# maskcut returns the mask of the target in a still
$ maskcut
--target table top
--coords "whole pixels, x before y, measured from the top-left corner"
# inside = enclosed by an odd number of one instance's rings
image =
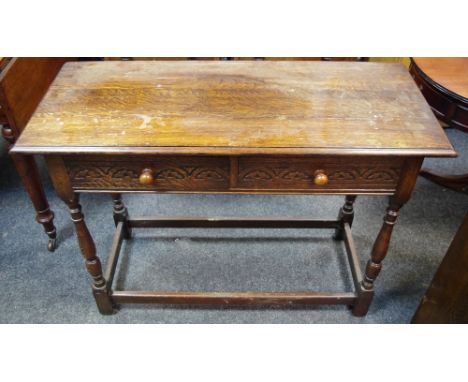
[[[116,153],[233,154],[325,154],[454,156],[455,152],[408,72],[401,64],[384,63],[233,61],[210,62],[190,61],[182,62],[132,61],[128,62],[73,62],[65,64],[12,150],[18,153]]]
[[[413,58],[413,60],[423,73],[434,82],[445,88],[445,89],[462,97],[468,98],[468,57],[459,58],[455,57],[447,58],[440,58],[421,57],[417,58]]]

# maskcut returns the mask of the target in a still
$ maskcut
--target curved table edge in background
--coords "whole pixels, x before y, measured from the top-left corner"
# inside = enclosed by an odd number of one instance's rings
[[[411,58],[410,72],[412,76],[431,108],[437,118],[449,127],[457,129],[468,134],[468,98],[462,96],[457,94],[438,83],[427,75],[418,65],[415,59]],[[429,180],[444,187],[468,194],[468,173],[456,175],[448,175],[436,173],[424,167],[419,174]]]

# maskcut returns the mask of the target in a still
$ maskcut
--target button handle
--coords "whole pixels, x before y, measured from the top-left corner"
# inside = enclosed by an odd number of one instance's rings
[[[314,174],[314,181],[315,185],[319,186],[323,186],[328,184],[329,180],[328,181],[328,177],[323,170],[316,170]]]
[[[146,168],[144,169],[143,169],[139,177],[139,181],[141,185],[149,185],[153,184],[154,180],[153,173],[152,169]]]

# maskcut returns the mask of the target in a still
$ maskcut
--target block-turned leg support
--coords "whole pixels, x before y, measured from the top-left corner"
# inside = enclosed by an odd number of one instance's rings
[[[343,227],[344,223],[348,223],[351,228],[353,222],[354,216],[354,203],[357,197],[356,195],[346,195],[345,199],[345,203],[341,209],[338,216],[338,220],[341,221],[341,227],[336,229],[334,236],[335,240],[343,240],[344,236],[344,232]]]
[[[75,193],[71,185],[68,173],[61,157],[51,156],[46,156],[46,161],[49,169],[49,173],[53,182],[56,191],[60,198],[68,205],[73,223],[74,223],[80,249],[88,272],[92,278],[92,286],[93,294],[99,310],[100,314],[110,314],[114,313],[114,308],[110,294],[105,278],[102,271],[101,261],[97,256],[94,241],[85,223],[83,214],[78,201],[78,194]]]
[[[37,166],[35,160],[32,156],[12,155],[12,158],[18,173],[22,180],[24,186],[33,204],[37,214],[36,217],[36,221],[42,225],[49,238],[48,246],[48,250],[52,252],[56,249],[56,229],[53,222],[54,214],[50,209],[43,187],[40,180]]]
[[[68,203],[72,220],[74,223],[78,239],[79,246],[82,254],[85,260],[85,264],[88,272],[92,278],[92,286],[93,294],[99,310],[101,314],[110,314],[114,313],[113,305],[106,286],[106,281],[103,275],[101,263],[100,259],[96,255],[96,250],[94,242],[84,220],[84,216],[81,210],[81,206],[78,202],[78,196],[76,195],[74,199]]]
[[[128,223],[129,218],[127,210],[122,200],[122,197],[120,193],[112,193],[111,195],[113,202],[113,214],[114,220],[116,227],[119,222],[123,222],[123,237],[126,239],[130,239],[132,234],[131,228]]]
[[[400,209],[409,199],[414,188],[422,162],[422,158],[416,158],[412,159],[407,159],[405,164],[402,169],[399,182],[395,193],[390,199],[390,203],[388,208],[381,228],[374,243],[371,253],[370,259],[367,263],[364,276],[359,289],[357,301],[353,307],[353,314],[356,316],[363,316],[367,314],[374,294],[374,283],[382,268],[382,262],[387,254],[394,225],[395,225]]]
[[[371,258],[367,263],[364,278],[362,282],[363,288],[370,291],[373,287],[374,282],[380,272],[382,266],[381,264],[387,253],[392,232],[398,216],[399,207],[391,206],[387,210],[383,224],[374,243],[371,253]]]
[[[391,205],[388,208],[381,228],[374,243],[371,253],[371,257],[368,261],[365,269],[365,273],[362,281],[360,291],[358,291],[358,303],[353,308],[353,314],[357,316],[362,316],[367,313],[374,294],[373,284],[381,270],[383,261],[387,253],[389,246],[391,235],[398,216],[399,206]]]

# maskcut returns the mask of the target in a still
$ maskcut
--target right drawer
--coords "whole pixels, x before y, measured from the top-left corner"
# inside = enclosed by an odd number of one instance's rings
[[[238,158],[238,165],[236,189],[292,192],[297,191],[314,193],[327,192],[337,192],[344,193],[348,191],[364,192],[368,191],[390,193],[396,189],[404,162],[404,158],[360,157],[294,157],[247,156]]]

